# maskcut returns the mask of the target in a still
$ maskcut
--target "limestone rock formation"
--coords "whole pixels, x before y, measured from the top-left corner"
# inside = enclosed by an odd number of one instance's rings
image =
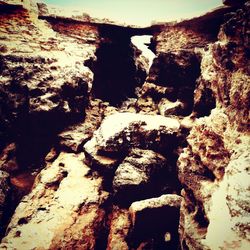
[[[250,244],[249,233],[249,173],[250,165],[249,108],[250,104],[249,35],[250,1],[221,1],[225,5],[202,16],[178,22],[154,25],[144,28],[124,26],[91,18],[86,14],[64,17],[62,11],[30,0],[2,0],[0,4],[0,197],[0,249],[132,249],[206,249],[249,249]],[[151,44],[146,44],[154,53],[155,57],[149,70],[146,54],[136,47],[131,38],[140,35],[152,35]]]
[[[107,248],[109,250],[117,249],[126,250],[130,249],[127,240],[131,227],[131,223],[129,214],[128,210],[119,208],[120,207],[114,207],[112,211],[111,217],[110,228],[108,239]]]
[[[149,236],[154,236],[152,235],[157,234],[163,238],[168,231],[170,233],[173,241],[178,241],[178,229],[179,211],[182,198],[181,196],[171,194],[167,194],[159,197],[135,202],[130,206],[129,210],[131,214],[131,218],[134,232],[138,238],[145,239]]]
[[[92,84],[93,74],[87,67],[83,66],[83,62],[95,57],[95,52],[98,41],[97,28],[78,25],[78,33],[82,36],[73,37],[65,32],[65,28],[54,23],[54,29],[48,22],[38,19],[37,5],[32,1],[5,1],[0,4],[1,40],[0,71],[1,76],[0,93],[0,149],[11,143],[16,143],[17,168],[38,168],[43,165],[42,158],[47,154],[55,140],[56,134],[62,129],[69,124],[83,118],[85,108],[88,102],[89,91]],[[95,39],[95,45],[90,40],[90,32]]]
[[[57,159],[50,165],[49,165],[38,175],[32,192],[23,199],[16,210],[9,225],[7,230],[8,234],[2,241],[0,247],[10,249],[28,249],[37,248],[52,249],[59,246],[66,248],[76,248],[80,247],[92,249],[96,246],[98,230],[101,230],[101,225],[104,218],[105,211],[100,207],[108,197],[108,193],[101,191],[101,187],[102,179],[87,177],[89,169],[83,162],[84,154],[77,155],[68,153],[61,153]]]
[[[249,231],[249,213],[247,209],[249,205],[249,183],[247,179],[249,172],[249,138],[248,134],[249,114],[249,71],[247,67],[247,53],[249,46],[247,39],[247,29],[249,32],[249,23],[245,20],[249,20],[249,4],[246,4],[242,9],[230,14],[227,21],[222,25],[218,42],[210,46],[203,56],[201,64],[201,75],[204,89],[209,89],[216,101],[216,107],[209,117],[199,119],[196,123],[187,139],[188,146],[181,155],[179,159],[179,178],[185,188],[182,193],[184,200],[181,207],[180,234],[182,241],[182,248],[221,249],[247,249],[249,245],[249,239],[247,235]],[[195,95],[195,99],[201,92],[197,89]]]
[[[2,224],[3,214],[6,206],[8,195],[10,190],[9,175],[7,172],[0,170],[0,218],[1,226],[0,228],[2,232]]]
[[[125,151],[132,147],[151,148],[155,148],[159,150],[162,147],[166,147],[168,143],[167,138],[175,135],[178,133],[180,125],[178,120],[170,118],[159,116],[148,115],[128,113],[116,113],[111,115],[104,119],[99,129],[95,132],[94,137],[92,140],[96,140],[100,151],[112,152],[116,152]]]
[[[140,199],[145,198],[145,194],[148,197],[153,194],[159,192],[159,186],[157,189],[157,184],[159,184],[159,176],[164,172],[163,168],[167,168],[167,163],[166,159],[162,156],[150,150],[132,149],[128,155],[118,167],[115,173],[113,181],[113,189],[117,198],[120,203],[126,203],[126,201],[135,201]]]

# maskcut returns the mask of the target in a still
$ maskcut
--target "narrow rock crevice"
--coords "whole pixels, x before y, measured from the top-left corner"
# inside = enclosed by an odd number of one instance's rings
[[[7,11],[0,18],[1,31],[0,66],[1,79],[0,90],[0,223],[1,249],[101,249],[148,250],[169,249],[230,249],[236,246],[243,250],[249,241],[247,237],[249,204],[247,193],[250,184],[246,181],[249,158],[249,134],[246,128],[249,105],[249,81],[248,56],[249,3],[243,6],[243,2],[223,1],[228,7],[219,8],[200,17],[175,23],[160,24],[145,28],[126,27],[99,21],[95,22],[88,15],[67,17],[53,15],[45,4],[36,5],[28,1],[15,6],[5,1],[0,4],[0,11]],[[221,234],[221,227],[225,228],[228,238]]]
[[[137,60],[141,53],[131,42],[129,34],[119,32],[107,33],[105,28],[100,28],[100,35],[102,38],[96,53],[96,61],[92,63],[93,65],[92,70],[94,73],[94,78],[92,90],[93,96],[108,102],[112,105],[115,106],[119,105],[128,98],[135,98],[135,88],[142,86],[147,76],[145,62],[141,62]]]

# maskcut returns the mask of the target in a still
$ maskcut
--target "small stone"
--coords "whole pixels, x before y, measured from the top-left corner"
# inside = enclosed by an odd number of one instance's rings
[[[166,232],[164,236],[165,243],[166,242],[172,241],[171,240],[171,234],[168,232]]]
[[[45,161],[49,162],[53,162],[56,158],[58,155],[58,154],[57,150],[53,147],[47,155],[46,154]]]

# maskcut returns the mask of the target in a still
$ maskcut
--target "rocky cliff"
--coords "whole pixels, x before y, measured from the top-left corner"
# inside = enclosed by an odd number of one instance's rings
[[[177,23],[156,25],[146,28],[125,27],[113,24],[51,14],[46,6],[29,1],[5,1],[0,1],[0,73],[0,209],[1,249],[197,249],[250,249],[249,229],[249,164],[250,160],[249,111],[250,76],[249,61],[249,23],[250,1],[223,1],[225,6],[199,17]],[[149,47],[156,54],[148,73],[148,61],[143,54],[131,41],[131,37],[140,35],[153,35]]]

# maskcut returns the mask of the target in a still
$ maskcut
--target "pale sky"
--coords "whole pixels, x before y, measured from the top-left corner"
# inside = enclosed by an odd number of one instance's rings
[[[76,9],[79,11],[85,12],[89,14],[93,17],[97,17],[102,18],[106,17],[112,20],[122,23],[132,24],[145,26],[150,25],[152,20],[163,21],[171,21],[198,16],[211,10],[217,7],[222,5],[222,0],[40,0],[48,4],[57,5],[61,7],[65,7],[68,9]]]

